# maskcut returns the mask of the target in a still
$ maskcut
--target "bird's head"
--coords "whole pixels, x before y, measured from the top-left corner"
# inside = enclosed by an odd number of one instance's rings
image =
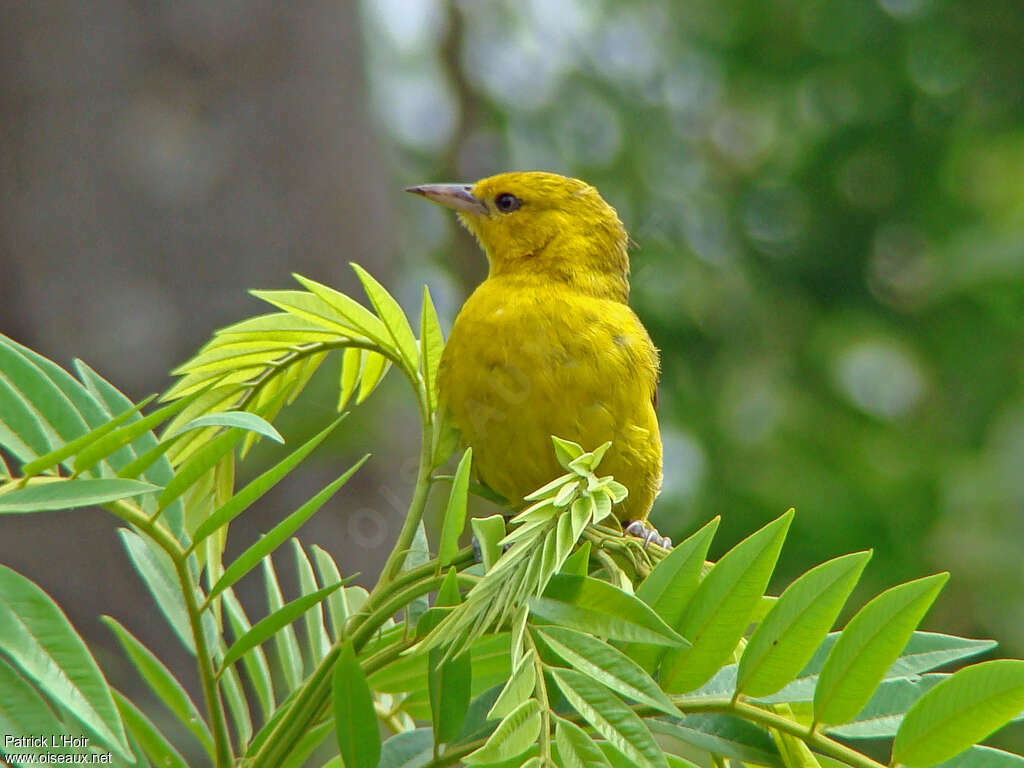
[[[596,189],[582,181],[552,173],[532,171],[505,173],[489,177],[472,184],[432,184],[410,187],[406,189],[457,211],[460,221],[477,238],[489,261],[490,275],[533,276],[565,283],[574,288],[596,295],[625,301],[628,294],[627,234],[614,209],[604,201]]]

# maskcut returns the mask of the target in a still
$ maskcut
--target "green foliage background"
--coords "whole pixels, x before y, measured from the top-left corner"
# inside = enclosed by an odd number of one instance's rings
[[[666,445],[666,486],[653,517],[675,539],[715,513],[723,514],[723,543],[793,505],[800,511],[779,571],[791,575],[823,557],[867,546],[877,551],[866,581],[876,586],[943,567],[954,576],[931,621],[951,629],[1001,637],[1007,652],[1024,650],[1024,575],[1019,566],[1024,519],[1024,409],[1021,352],[1024,347],[1024,56],[1024,8],[1008,0],[961,3],[938,0],[770,0],[766,2],[445,2],[364,3],[371,93],[393,162],[395,186],[433,180],[471,180],[505,169],[546,168],[588,179],[617,207],[633,238],[633,302],[663,353],[661,409]],[[431,285],[450,281],[448,318],[483,271],[483,258],[444,213],[410,200],[401,207],[403,259],[419,280],[426,243],[433,254]]]

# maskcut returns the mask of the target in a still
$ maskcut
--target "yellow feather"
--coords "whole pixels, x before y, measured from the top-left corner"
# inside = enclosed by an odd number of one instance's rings
[[[653,401],[658,379],[658,355],[649,335],[628,304],[627,233],[614,210],[586,183],[549,173],[527,172],[497,175],[476,183],[469,191],[479,207],[461,206],[459,219],[477,237],[489,260],[489,275],[465,303],[456,320],[442,358],[438,375],[439,401],[474,453],[474,468],[480,480],[515,503],[562,472],[551,449],[551,434],[577,442],[588,451],[611,439],[613,445],[599,467],[599,474],[612,474],[630,493],[616,511],[621,520],[645,520],[662,483],[662,448]],[[515,208],[504,213],[499,203]]]

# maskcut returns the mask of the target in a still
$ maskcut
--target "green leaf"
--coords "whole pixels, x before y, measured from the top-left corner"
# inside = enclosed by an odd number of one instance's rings
[[[591,542],[585,541],[579,546],[575,552],[566,559],[562,566],[561,572],[566,575],[587,576],[589,572],[589,562],[591,550]]]
[[[489,711],[499,695],[503,685],[499,683],[484,690],[473,698],[462,731],[457,739],[457,744],[464,744],[486,738],[493,732],[499,723],[487,717]]]
[[[186,649],[194,656],[196,652],[187,610],[173,562],[168,554],[160,549],[149,539],[144,539],[132,530],[120,527],[118,533],[133,565],[147,587],[171,628]]]
[[[541,726],[540,706],[536,699],[531,698],[524,702],[504,718],[482,747],[463,758],[463,762],[470,765],[479,765],[506,760],[517,757],[527,750],[537,739]]]
[[[79,453],[83,449],[114,430],[121,424],[136,414],[146,405],[154,399],[156,395],[151,395],[136,405],[124,411],[111,420],[87,433],[66,443],[61,447],[26,464],[22,470],[23,476],[29,477],[50,469],[63,462],[68,458]]]
[[[683,717],[681,713],[650,676],[632,660],[617,649],[592,636],[562,626],[530,627],[535,638],[539,636],[548,647],[575,669],[623,696],[672,716]]]
[[[804,740],[792,734],[775,729],[770,729],[771,736],[776,745],[785,768],[822,768],[822,765]],[[777,709],[777,713],[792,719],[794,711],[787,705],[780,705]]]
[[[404,311],[396,300],[387,292],[385,288],[364,269],[356,263],[351,263],[368,297],[387,329],[408,370],[415,373],[419,367],[419,354],[417,342]]]
[[[237,428],[264,436],[284,445],[284,439],[274,426],[257,414],[246,411],[222,411],[196,418],[177,428],[173,434],[164,436],[164,440],[191,430],[209,427],[222,427]]]
[[[255,693],[264,721],[269,718],[275,707],[275,701],[270,668],[262,648],[256,646],[249,652],[243,655],[241,659]],[[233,590],[229,588],[222,593],[222,605],[231,627],[232,634],[237,640],[251,630],[251,624]]]
[[[692,714],[682,719],[670,720],[662,718],[650,719],[646,721],[651,731],[659,736],[659,740],[667,751],[686,757],[692,756],[694,748],[744,763],[781,768],[782,764],[777,748],[767,732],[751,723],[738,717],[722,714]]]
[[[15,457],[24,461],[29,461],[52,450],[61,441],[56,439],[51,443],[42,419],[15,387],[0,371],[0,443],[13,453]],[[4,340],[0,339],[0,349]]]
[[[661,749],[642,720],[630,709],[603,686],[585,675],[569,669],[551,668],[549,673],[567,701],[591,726],[639,768],[667,768],[667,762]]]
[[[346,622],[351,613],[347,604],[346,595],[352,590],[343,590],[330,595],[327,600],[327,606],[331,624],[330,633],[332,639],[337,640],[343,635]],[[312,545],[312,550],[319,581],[324,587],[343,581],[336,563],[331,555],[317,545]]]
[[[25,438],[33,450],[26,458],[30,460],[56,449],[65,443],[90,431],[87,423],[66,390],[58,385],[54,379],[59,376],[67,380],[71,377],[57,365],[6,338],[0,339],[0,413],[4,414],[2,420],[14,434]],[[92,407],[96,408],[95,400],[85,397]],[[82,390],[79,384],[71,379],[77,390]],[[18,427],[25,427],[24,433]]]
[[[332,722],[328,721],[307,729],[303,735],[291,750],[288,755],[281,763],[279,768],[305,768],[310,757],[329,736],[334,729]]]
[[[340,302],[328,302],[320,293],[330,296],[334,294],[356,306],[374,322],[366,322],[367,327],[375,324],[381,331],[385,330],[378,319],[364,307],[348,297],[309,279],[293,274],[294,278],[313,292],[293,290],[249,290],[250,294],[281,309],[297,318],[309,321],[319,327],[333,331],[337,335],[353,337],[365,336],[379,342],[386,338],[386,332],[378,337],[356,322],[353,317],[339,311]]]
[[[193,551],[198,544],[239,515],[272,488],[311,453],[348,415],[344,414],[276,465],[259,476],[235,494],[196,528],[189,551]]]
[[[1024,757],[1001,750],[985,746],[977,745],[940,764],[941,768],[1024,768]]]
[[[686,640],[668,626],[645,603],[606,582],[594,578],[554,574],[543,596],[529,600],[531,613],[554,623],[610,639],[670,646],[686,645]]]
[[[340,376],[339,389],[338,412],[342,411],[349,402],[359,380],[364,361],[364,350],[357,347],[348,347],[343,350]]]
[[[115,478],[79,478],[49,481],[31,485],[0,495],[0,514],[26,513],[93,506],[160,491],[160,487],[146,482]]]
[[[711,678],[731,654],[746,630],[751,617],[769,581],[793,516],[793,509],[789,511],[739,543],[719,560],[699,585],[679,625],[679,632],[693,643],[689,649],[667,652],[661,666],[661,683],[665,692],[686,692],[694,689]]]
[[[421,310],[420,339],[421,374],[423,378],[427,398],[428,412],[432,414],[437,410],[437,373],[445,343],[435,307],[432,301],[428,287],[424,285]]]
[[[413,768],[424,765],[432,758],[434,741],[431,728],[418,728],[412,730],[401,732],[392,736],[383,743],[379,762],[376,768]],[[340,765],[336,768],[345,768]]]
[[[901,654],[885,673],[885,679],[905,678],[992,650],[998,644],[990,640],[979,640],[928,632],[915,631]],[[759,698],[763,703],[774,703],[812,701],[819,674],[840,633],[835,632],[828,634],[798,678],[775,694]]]
[[[472,461],[472,448],[467,448],[458,465],[452,485],[442,523],[441,533],[438,551],[438,559],[441,567],[447,567],[457,554],[459,547],[459,539],[465,527],[469,479]]]
[[[330,350],[308,354],[304,360],[298,360],[289,367],[288,371],[290,378],[288,383],[286,404],[290,405],[295,402],[298,397],[305,388],[328,354]],[[257,433],[251,433],[247,436],[247,440],[255,441]],[[273,418],[279,410],[275,407],[267,418]],[[258,400],[259,405],[263,405],[264,400]]]
[[[524,497],[524,501],[534,501],[553,496],[555,491],[562,488],[566,484],[572,482],[578,482],[579,476],[574,473],[570,472],[559,477],[549,482],[543,486]]]
[[[225,588],[232,585],[253,568],[266,556],[272,552],[284,541],[291,536],[325,503],[341,488],[369,457],[368,453],[341,476],[326,487],[268,532],[226,568],[224,573],[211,590],[207,600],[211,601]]]
[[[75,456],[73,471],[77,475],[89,470],[99,462],[112,456],[127,446],[137,447],[141,453],[153,448],[157,441],[151,431],[168,419],[185,408],[201,396],[206,390],[201,390],[190,396],[163,407],[144,417],[127,424],[92,442]],[[168,464],[165,468],[168,475],[164,482],[170,479],[170,468]],[[127,462],[115,462],[119,470]],[[135,450],[129,449],[128,453],[134,458],[136,454]],[[155,476],[147,479],[160,482]]]
[[[868,701],[889,667],[896,659],[948,578],[948,573],[940,573],[893,587],[877,596],[860,610],[849,622],[832,649],[820,674],[814,697],[814,720],[823,724],[840,724],[852,720]]]
[[[602,491],[596,491],[592,496],[594,503],[594,508],[592,522],[596,524],[608,517],[611,513],[612,507],[612,502],[610,497]]]
[[[967,638],[930,632],[915,631],[904,649],[886,672],[886,678],[915,675],[941,667],[951,663],[975,656],[997,648],[996,641]]]
[[[359,405],[365,401],[390,369],[391,361],[381,355],[373,352],[367,352],[364,357],[364,362],[356,404]]]
[[[285,690],[294,690],[303,678],[303,664],[295,631],[289,624],[285,624],[275,635],[272,648],[281,671],[285,679]],[[263,560],[263,578],[265,595],[268,607],[268,616],[283,609],[285,604],[271,556],[267,555]]]
[[[252,648],[262,643],[274,635],[280,629],[290,624],[312,607],[341,587],[339,583],[324,588],[291,601],[257,623],[251,630],[234,642],[227,652],[221,666],[221,672]]]
[[[588,525],[592,519],[596,510],[596,506],[592,496],[588,495],[584,495],[576,499],[573,503],[570,510],[570,520],[572,533],[574,540],[578,540],[584,529]]]
[[[0,655],[0,690],[4,694],[0,706],[0,734],[25,735],[63,732],[67,730],[37,690],[6,663]],[[37,750],[18,746],[19,751],[38,753]],[[12,745],[4,743],[5,751],[9,751]]]
[[[520,660],[515,670],[503,687],[497,699],[487,714],[487,719],[501,719],[512,712],[533,695],[536,682],[536,658],[532,648]]]
[[[636,590],[636,596],[647,604],[671,627],[679,629],[686,609],[697,587],[708,549],[718,527],[721,517],[715,517],[692,535],[672,549],[666,557],[653,569]],[[647,645],[629,644],[623,650],[647,672],[654,672],[665,650]]]
[[[172,375],[180,376],[184,374],[201,375],[213,375],[229,371],[236,371],[262,367],[272,361],[281,359],[287,356],[294,350],[289,346],[266,339],[250,342],[231,343],[222,338],[215,336],[198,354],[173,370]]]
[[[740,660],[737,678],[737,690],[753,697],[774,693],[795,677],[807,663],[827,634],[857,582],[871,555],[870,550],[836,558],[811,569],[796,580],[783,592],[749,640]]]
[[[505,632],[483,637],[470,647],[472,670],[471,695],[476,696],[494,686],[507,681],[511,673],[509,633]],[[401,693],[415,691],[426,692],[428,687],[427,678],[428,663],[426,654],[419,653],[403,656],[373,673],[369,679],[372,689],[379,693]],[[378,650],[372,643],[363,648],[363,654],[368,655]],[[395,641],[402,633],[398,626],[395,636],[390,638],[379,647]]]
[[[172,440],[158,443],[142,453],[135,459],[118,470],[118,477],[130,479],[145,475],[149,478],[153,468],[165,463],[170,466],[165,456],[174,446],[177,441]],[[173,474],[169,474],[168,482],[173,478]],[[173,509],[173,504],[167,509]]]
[[[893,761],[914,768],[925,768],[949,759],[996,731],[1024,710],[1024,660],[1001,659],[983,662],[961,669],[923,695],[909,710],[903,720],[893,744]]]
[[[330,648],[331,642],[325,626],[323,607],[321,603],[316,603],[303,617],[306,630],[306,639],[308,654],[313,666],[326,656]],[[312,565],[301,545],[297,538],[293,538],[292,543],[296,561],[296,566],[299,579],[300,595],[313,594],[318,588]]]
[[[0,565],[0,652],[38,688],[84,726],[99,744],[125,758],[130,758],[131,754],[124,729],[106,681],[86,646],[55,602],[37,585],[6,566]]]
[[[470,522],[474,537],[478,543],[485,573],[501,558],[502,550],[500,542],[506,536],[506,526],[504,517],[500,514],[481,518],[471,518]]]
[[[313,339],[325,337],[332,339],[337,336],[334,332],[326,330],[320,325],[286,312],[275,312],[251,317],[216,331],[216,336],[230,340],[240,338],[251,338],[257,341],[264,339],[282,340],[291,343],[303,343]]]
[[[829,727],[825,729],[828,735],[848,739],[891,738],[895,736],[906,712],[922,695],[943,680],[948,678],[949,674],[927,674],[920,677],[898,678],[883,680],[869,701],[855,719],[844,725]]]
[[[100,618],[114,634],[129,660],[158,698],[178,720],[198,741],[210,757],[214,758],[214,745],[212,736],[200,712],[180,683],[157,657],[116,620],[107,615]]]
[[[611,768],[611,765],[593,739],[581,728],[574,723],[560,717],[556,717],[555,741],[560,759],[559,764],[565,768]]]
[[[228,430],[207,442],[184,461],[177,469],[172,480],[166,486],[157,501],[161,510],[178,498],[204,475],[218,464],[224,456],[232,451],[234,447],[245,435],[245,431],[238,428],[229,428]]]
[[[381,753],[381,745],[372,695],[360,665],[355,655],[351,641],[346,641],[342,646],[333,676],[333,703],[335,727],[340,753],[346,768],[377,768]]]
[[[431,463],[431,469],[435,469],[445,464],[459,446],[461,434],[453,425],[450,417],[443,411],[437,411],[432,440]]]
[[[472,663],[470,654],[466,652],[445,660],[442,649],[432,649],[428,655],[428,688],[432,717],[434,740],[438,744],[452,741],[460,732],[469,706],[472,675]],[[438,592],[436,604],[438,608],[458,605],[461,601],[458,589],[456,568],[450,567],[444,581]],[[423,635],[437,625],[443,613],[434,609],[423,616],[420,623]]]
[[[293,277],[313,294],[310,298],[316,298],[327,311],[340,319],[343,324],[358,331],[362,335],[382,346],[391,346],[390,335],[381,319],[354,299],[330,287],[293,273]],[[318,323],[318,318],[312,318]]]
[[[180,385],[193,377],[189,376],[162,396],[162,400],[166,401],[199,393],[195,400],[175,415],[164,427],[163,433],[171,434],[179,426],[198,416],[232,408],[239,400],[242,382],[248,377],[254,375],[255,371],[244,371],[231,374],[221,374],[196,382],[194,386],[186,388],[188,392],[176,393]],[[173,448],[168,452],[174,465],[179,466],[207,440],[218,432],[215,427],[186,433],[173,442]],[[272,388],[277,380],[273,380],[267,384],[265,388]]]
[[[184,758],[147,717],[129,700],[119,692],[111,689],[119,712],[129,734],[139,745],[152,763],[163,768],[190,768]]]
[[[551,436],[557,460],[564,468],[569,469],[569,463],[578,458],[584,454],[584,449],[577,443],[560,438],[555,436]]]
[[[563,486],[555,496],[552,503],[556,508],[566,507],[570,502],[574,501],[579,491],[578,485],[574,483],[570,483]]]
[[[430,548],[426,533],[426,527],[422,518],[417,525],[407,553],[402,564],[402,570],[407,571],[426,563],[430,558]],[[425,594],[414,599],[407,605],[406,612],[407,620],[411,626],[429,609],[429,602]]]

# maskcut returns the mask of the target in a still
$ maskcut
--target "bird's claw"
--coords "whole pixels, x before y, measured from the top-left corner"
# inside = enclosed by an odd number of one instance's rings
[[[636,520],[625,526],[624,531],[627,535],[635,537],[643,540],[643,548],[647,550],[652,542],[664,549],[668,550],[672,548],[672,543],[670,537],[662,537],[656,529],[642,520]]]

